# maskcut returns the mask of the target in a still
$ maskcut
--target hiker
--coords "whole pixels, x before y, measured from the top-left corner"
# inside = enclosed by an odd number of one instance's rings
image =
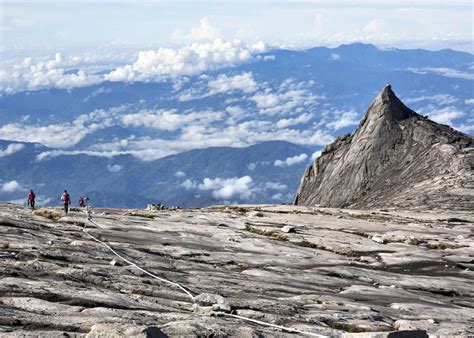
[[[32,189],[30,189],[27,199],[27,205],[31,207],[32,210],[34,210],[35,202],[35,197],[36,197]]]
[[[67,214],[69,210],[69,206],[71,203],[70,197],[67,191],[68,190],[64,190],[64,192],[61,197],[61,201],[63,202],[64,206],[64,210],[66,214]]]
[[[82,208],[86,207],[85,206],[85,201],[83,197],[81,196],[79,200],[79,206]]]

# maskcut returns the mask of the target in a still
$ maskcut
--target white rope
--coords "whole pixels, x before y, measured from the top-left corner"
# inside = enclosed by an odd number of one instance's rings
[[[315,333],[304,331],[298,329],[290,328],[265,322],[254,319],[249,318],[233,314],[227,313],[222,313],[223,315],[236,318],[247,321],[255,323],[261,325],[263,325],[276,328],[290,332],[292,332],[323,338],[328,338],[327,336],[321,335]]]
[[[113,253],[118,257],[132,266],[136,268],[146,274],[165,283],[173,285],[179,288],[184,292],[194,301],[194,296],[187,290],[179,284],[160,277],[155,275],[148,271],[140,267],[136,264],[127,259],[114,250],[111,246],[95,237],[86,230],[86,226],[84,226],[83,231],[94,240],[104,245]],[[87,208],[87,220],[93,224],[100,228],[101,227],[92,220],[89,210]]]
[[[88,232],[86,228],[88,222],[86,222],[83,229],[84,233],[91,237],[95,241],[102,244],[110,250],[114,254],[122,260],[146,274],[153,278],[157,279],[161,281],[175,286],[179,288],[189,296],[195,302],[194,296],[180,284],[155,275],[144,269],[122,256],[117,252],[108,244],[100,240]],[[296,329],[273,324],[237,315],[223,312],[219,312],[218,314],[243,320],[255,323],[261,325],[276,328],[290,332],[293,332],[316,337],[325,338],[329,338],[329,337],[310,332],[300,330]],[[89,206],[87,206],[85,211],[87,216],[87,221],[93,224],[99,228],[103,228],[93,221]]]

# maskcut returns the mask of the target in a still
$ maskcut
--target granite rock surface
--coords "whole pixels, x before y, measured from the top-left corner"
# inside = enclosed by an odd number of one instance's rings
[[[391,209],[353,210],[299,206],[219,206],[201,209],[173,210],[156,210],[92,209],[92,218],[95,224],[87,224],[90,234],[108,245],[120,255],[154,275],[180,284],[193,295],[194,299],[174,285],[161,282],[118,257],[83,231],[86,220],[85,212],[74,210],[66,216],[57,208],[40,209],[34,212],[21,206],[0,204],[0,337],[64,336],[79,337],[125,336],[130,337],[205,336],[265,337],[298,335],[298,333],[266,326],[229,316],[230,314],[315,334],[336,337],[424,337],[428,335],[474,335],[473,289],[474,247],[472,232],[474,217],[471,212],[434,210],[422,212]],[[292,226],[295,231],[286,233],[280,230]]]

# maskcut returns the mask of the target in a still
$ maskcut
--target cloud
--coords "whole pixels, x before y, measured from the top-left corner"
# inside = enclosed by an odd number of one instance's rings
[[[427,101],[431,101],[441,105],[446,105],[454,103],[458,101],[459,100],[455,97],[451,95],[447,94],[436,94],[438,95],[427,96],[423,96],[412,98],[407,98],[403,100],[406,104],[410,104]]]
[[[159,48],[158,50],[140,51],[134,61],[127,55],[104,53],[100,55],[89,55],[65,57],[60,53],[56,53],[54,58],[36,59],[29,57],[18,63],[9,62],[3,63],[0,72],[0,93],[11,94],[21,91],[31,91],[52,88],[72,90],[71,89],[99,84],[105,81],[142,82],[161,82],[170,78],[175,79],[187,75],[197,75],[207,71],[234,66],[254,60],[258,61],[257,54],[267,51],[268,47],[262,41],[251,44],[247,44],[237,40],[229,41],[217,38],[210,42],[194,42],[178,49],[166,48]],[[194,34],[204,36],[207,20],[201,20],[200,30],[196,30]],[[100,89],[84,99],[87,101],[108,91]],[[108,73],[97,74],[105,69],[114,69]],[[116,64],[122,64],[119,68]]]
[[[365,25],[362,29],[363,32],[365,33],[380,34],[384,31],[385,27],[385,21],[381,19],[377,18],[375,19],[373,19]]]
[[[406,69],[414,73],[420,74],[433,73],[446,77],[453,78],[457,78],[470,80],[474,80],[474,73],[469,73],[454,69],[450,68],[440,67],[426,67],[424,68],[410,68]]]
[[[215,28],[211,26],[207,17],[205,17],[200,20],[198,27],[192,27],[189,37],[192,41],[208,40],[212,40],[217,38],[220,36]]]
[[[47,146],[57,148],[66,148],[74,145],[81,141],[86,136],[96,131],[113,125],[113,119],[110,115],[114,113],[114,109],[108,111],[100,110],[96,110],[88,114],[81,115],[71,123],[44,125],[24,125],[16,123],[4,125],[0,127],[0,139],[3,139],[22,142],[33,142],[40,143]]]
[[[103,87],[101,87],[95,90],[83,100],[83,102],[87,102],[91,99],[103,94],[106,94],[112,92],[112,89]]]
[[[122,170],[123,168],[123,166],[116,164],[114,165],[107,165],[107,167],[108,171],[112,173],[116,173]]]
[[[31,91],[46,88],[69,89],[80,87],[84,87],[97,84],[103,81],[100,76],[88,74],[83,70],[80,70],[75,73],[67,72],[66,68],[71,66],[75,63],[70,58],[67,62],[60,53],[56,53],[54,59],[40,61],[34,60],[30,57],[24,59],[22,63],[16,64],[5,69],[0,69],[0,93],[12,94],[18,91]]]
[[[272,61],[276,60],[276,56],[274,55],[266,55],[262,57],[263,61]]]
[[[221,36],[218,30],[212,26],[208,18],[203,16],[200,20],[197,26],[191,28],[188,33],[184,33],[179,30],[174,31],[172,35],[173,40],[177,41],[192,42],[207,41],[211,41],[221,37]]]
[[[277,128],[286,128],[286,127],[308,122],[313,118],[313,114],[309,113],[304,113],[295,118],[281,119],[276,123]]]
[[[317,159],[321,154],[323,152],[319,151],[314,152],[311,156],[311,161],[313,161]]]
[[[205,178],[201,184],[197,187],[201,190],[211,190],[213,198],[226,200],[232,198],[248,199],[252,197],[253,193],[252,184],[253,186],[253,179],[249,176],[245,176],[238,178],[236,177],[224,179],[222,178]]]
[[[243,72],[242,74],[233,76],[228,76],[225,74],[221,74],[215,79],[209,81],[208,84],[209,91],[209,95],[214,95],[219,93],[223,93],[235,91],[241,91],[244,93],[251,93],[256,91],[259,87],[257,83],[253,78],[252,72]]]
[[[272,116],[272,115],[297,113],[315,104],[318,98],[322,98],[313,94],[311,89],[314,84],[314,81],[307,81],[296,82],[291,78],[289,78],[280,85],[276,91],[270,88],[266,88],[259,91],[249,98],[252,101],[256,104],[256,107],[260,109],[258,113]]]
[[[465,124],[463,123],[455,128],[467,134],[471,134],[471,136],[474,132],[474,121],[469,122],[471,123]]]
[[[265,182],[264,185],[265,190],[283,191],[287,189],[288,187],[284,184],[283,184],[276,182]]]
[[[283,199],[283,195],[282,193],[278,193],[273,195],[272,194],[271,199],[276,200],[281,200]]]
[[[262,41],[252,45],[248,45],[236,40],[228,42],[221,39],[217,39],[212,42],[202,43],[194,43],[176,50],[168,48],[160,48],[155,51],[152,50],[139,52],[137,61],[135,63],[118,68],[106,75],[105,79],[111,81],[118,81],[131,82],[135,81],[150,82],[156,82],[171,77],[198,75],[204,72],[232,66],[251,61],[254,55],[266,51],[267,47]]]
[[[201,80],[194,84],[194,86],[180,93],[178,97],[179,101],[187,101],[200,99],[218,94],[229,94],[238,91],[247,94],[255,92],[259,88],[259,84],[254,80],[252,72],[244,72],[240,74],[232,76],[228,76],[225,74],[221,74],[214,78],[207,75],[202,75],[198,78]],[[206,85],[203,85],[205,80],[207,81]]]
[[[182,171],[179,171],[175,172],[174,176],[178,178],[181,178],[186,176],[186,173]]]
[[[330,60],[335,61],[340,59],[341,57],[340,55],[336,53],[332,53],[330,56]]]
[[[21,188],[20,184],[15,180],[14,180],[7,182],[3,184],[2,189],[3,192],[14,192],[20,190]]]
[[[187,179],[179,185],[187,190],[193,189],[197,187],[198,185],[195,181],[190,179]]]
[[[429,115],[430,119],[431,119],[436,122],[441,124],[445,124],[453,126],[453,121],[462,117],[466,114],[462,112],[457,110],[453,107],[448,107],[446,108],[432,111]]]
[[[227,112],[232,115],[240,115],[244,114],[245,111],[239,106],[229,106],[227,107],[226,108],[226,112]]]
[[[276,106],[280,101],[280,97],[277,95],[273,93],[266,91],[268,92],[263,92],[258,93],[251,98],[256,104],[258,108],[267,108]]]
[[[256,169],[257,165],[257,163],[253,162],[248,164],[246,165],[248,166],[246,166],[248,170],[252,171]]]
[[[302,153],[302,154],[291,157],[289,157],[284,160],[275,160],[274,165],[274,166],[283,167],[289,166],[300,163],[304,161],[308,158],[308,155],[304,153]]]
[[[338,116],[338,119],[331,122],[327,123],[327,127],[337,130],[350,126],[357,125],[359,124],[359,118],[357,112],[353,111],[344,112],[338,111],[336,109],[335,113],[340,116]]]
[[[140,127],[142,126],[160,130],[173,131],[177,130],[191,124],[195,125],[204,124],[206,125],[215,121],[221,120],[223,118],[223,114],[219,112],[206,111],[202,112],[193,112],[180,114],[176,113],[176,110],[144,110],[137,113],[124,115],[121,119],[122,123],[126,126]]]
[[[16,144],[12,143],[7,146],[5,150],[0,149],[0,157],[3,157],[11,155],[23,149],[25,146],[24,144],[18,143]]]
[[[467,99],[463,102],[467,105],[474,105],[474,98],[472,99]]]

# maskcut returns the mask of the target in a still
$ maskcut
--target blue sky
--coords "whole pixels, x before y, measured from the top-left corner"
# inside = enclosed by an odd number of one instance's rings
[[[1,52],[4,58],[51,55],[58,51],[67,54],[89,51],[133,51],[163,47],[179,47],[196,41],[211,40],[219,37],[228,41],[237,39],[250,43],[261,42],[295,48],[301,48],[323,45],[335,46],[344,43],[359,41],[390,47],[439,49],[448,48],[473,52],[473,6],[470,0],[446,1],[374,1],[370,0],[354,1],[225,1],[34,1],[27,1],[0,1],[1,19]]]

